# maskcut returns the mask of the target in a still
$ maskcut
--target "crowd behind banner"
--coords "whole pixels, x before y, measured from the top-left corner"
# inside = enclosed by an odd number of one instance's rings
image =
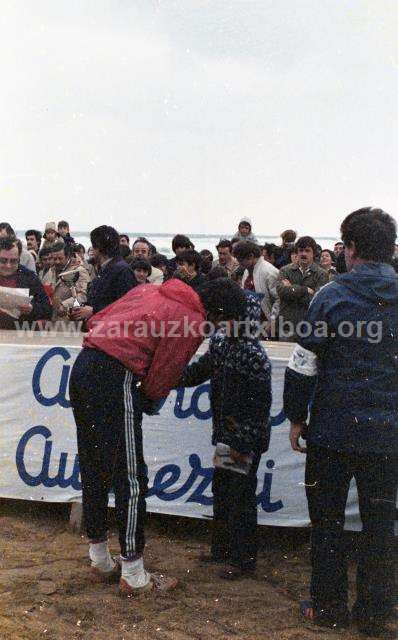
[[[145,237],[132,238],[105,225],[91,231],[92,246],[86,247],[76,242],[71,234],[68,221],[47,222],[43,233],[35,229],[26,230],[24,244],[7,221],[0,223],[0,329],[42,329],[84,331],[86,321],[93,315],[137,285],[149,282],[158,285],[171,278],[179,278],[196,290],[207,281],[221,277],[230,278],[246,290],[257,296],[261,302],[264,339],[296,341],[301,322],[316,291],[339,274],[346,271],[343,242],[336,242],[333,250],[323,248],[310,236],[297,237],[295,230],[282,231],[280,245],[268,243],[261,246],[253,232],[251,219],[243,218],[239,221],[237,232],[229,238],[221,238],[216,247],[197,252],[189,236],[176,234],[172,241],[173,259],[157,252],[157,248]],[[2,307],[1,294],[6,287],[25,291],[30,300],[24,298],[19,307],[12,309]],[[398,246],[396,248],[393,265],[398,271]]]

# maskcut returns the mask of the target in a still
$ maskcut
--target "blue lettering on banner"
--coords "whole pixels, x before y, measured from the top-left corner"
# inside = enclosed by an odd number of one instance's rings
[[[50,472],[52,449],[51,430],[42,425],[38,425],[29,429],[20,439],[16,452],[16,464],[19,476],[26,485],[33,487],[42,485],[47,488],[59,487],[64,489],[70,487],[77,491],[81,490],[80,473],[78,455],[74,456],[73,468],[70,476],[66,478],[66,467],[69,455],[65,452],[61,452],[59,462],[58,471],[54,477],[50,477]],[[196,454],[190,454],[189,461],[191,472],[181,487],[172,490],[173,486],[177,484],[181,475],[181,468],[175,464],[168,464],[162,467],[157,471],[152,486],[148,492],[148,498],[154,496],[163,501],[176,501],[186,496],[185,502],[197,503],[207,507],[213,504],[212,496],[205,495],[206,490],[210,487],[213,475],[213,467],[203,467],[200,457]],[[40,472],[36,475],[31,475],[28,471],[25,463],[27,448],[34,437],[40,437],[44,439],[44,450]],[[262,488],[257,497],[257,502],[265,512],[272,513],[283,508],[282,500],[271,502],[272,473],[265,472]],[[272,470],[274,466],[274,460],[268,460],[266,464],[267,468]],[[200,482],[193,488],[199,478]]]
[[[60,380],[57,393],[51,397],[46,397],[43,393],[41,387],[42,377],[46,366],[51,359],[58,356],[62,357],[64,361],[70,360],[71,356],[68,350],[62,347],[54,347],[50,349],[41,357],[36,366],[33,374],[32,387],[35,398],[42,406],[53,406],[58,404],[64,408],[69,409],[71,405],[67,395],[68,384],[71,366],[63,364]],[[174,407],[174,415],[177,419],[182,420],[192,417],[203,421],[211,419],[212,415],[209,396],[210,386],[208,382],[195,388],[189,399],[186,407],[184,407],[184,402],[186,390],[183,388],[178,389],[177,392]],[[285,416],[282,409],[276,416],[271,416],[271,426],[279,426],[285,422]],[[203,401],[203,409],[198,405]]]

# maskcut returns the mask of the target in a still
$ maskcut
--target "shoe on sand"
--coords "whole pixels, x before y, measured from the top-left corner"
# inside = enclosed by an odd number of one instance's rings
[[[122,577],[120,578],[119,589],[121,595],[128,597],[135,597],[145,593],[153,593],[156,595],[161,595],[177,587],[178,581],[176,578],[166,576],[162,574],[151,573],[149,582],[145,586],[136,588],[130,586],[126,580]]]
[[[90,572],[91,581],[95,583],[100,583],[111,584],[116,583],[120,580],[121,572],[121,565],[117,558],[113,558],[115,563],[115,567],[109,571],[105,572],[96,567],[91,567],[91,574]]]

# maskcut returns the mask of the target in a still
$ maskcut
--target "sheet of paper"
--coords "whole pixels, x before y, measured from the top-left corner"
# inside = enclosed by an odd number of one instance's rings
[[[19,305],[29,303],[31,299],[29,295],[29,289],[21,288],[0,287],[0,310],[17,319],[20,317]]]

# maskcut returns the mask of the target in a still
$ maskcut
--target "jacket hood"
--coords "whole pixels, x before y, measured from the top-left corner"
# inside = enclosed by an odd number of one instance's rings
[[[250,225],[250,229],[252,229],[252,223],[251,219],[247,217],[243,217],[239,222],[238,227],[243,223]]]
[[[366,263],[355,267],[351,271],[339,276],[336,281],[360,296],[369,300],[386,305],[398,305],[398,275],[392,266],[386,263]]]
[[[175,278],[173,278],[168,280],[163,284],[159,286],[159,293],[165,297],[179,303],[184,305],[206,317],[206,312],[199,296],[191,287],[180,280]]]

